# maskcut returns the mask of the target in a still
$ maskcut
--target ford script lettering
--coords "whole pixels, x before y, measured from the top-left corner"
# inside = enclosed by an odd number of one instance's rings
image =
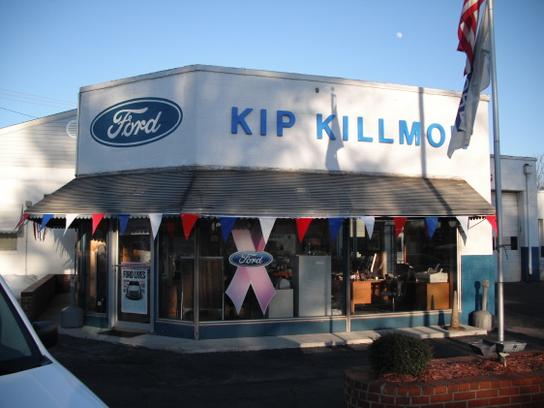
[[[165,137],[174,131],[182,121],[183,114],[181,109],[175,102],[160,98],[139,98],[122,102],[112,106],[103,111],[94,118],[91,125],[91,134],[94,140],[102,144],[115,147],[124,147],[135,146],[150,143]]]
[[[233,254],[229,256],[229,262],[233,265],[239,267],[263,267],[269,265],[273,260],[272,255],[267,252],[261,251],[257,252],[251,251],[241,251]]]

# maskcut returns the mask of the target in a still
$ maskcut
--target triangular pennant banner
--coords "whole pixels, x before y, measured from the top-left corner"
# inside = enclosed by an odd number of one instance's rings
[[[259,220],[260,225],[264,242],[264,246],[267,243],[274,225],[277,218],[273,217],[260,217]]]
[[[43,214],[41,223],[38,229],[38,231],[40,231],[44,229],[49,221],[49,220],[53,218],[53,214]]]
[[[406,217],[394,217],[395,233],[395,237],[398,237],[403,230],[404,227],[406,223],[407,219]]]
[[[92,214],[92,234],[93,236],[95,232],[100,223],[104,217],[104,213],[96,213]]]
[[[162,213],[149,213],[148,216],[150,221],[152,233],[153,235],[153,239],[155,239],[160,227],[162,219]]]
[[[302,218],[297,218],[296,221],[297,228],[298,242],[302,242],[311,223],[313,219],[314,218],[304,217]]]
[[[426,217],[425,220],[427,231],[429,238],[432,238],[438,226],[438,217]]]
[[[193,228],[195,224],[199,217],[199,215],[197,214],[192,214],[189,213],[185,214],[181,214],[182,225],[185,239],[188,240],[191,234]]]
[[[368,239],[372,239],[373,232],[375,224],[375,217],[373,216],[362,216],[358,219],[362,220],[365,225],[368,235]]]
[[[237,219],[236,217],[221,217],[220,216],[219,221],[221,225],[221,229],[222,237],[225,242],[227,241],[230,234],[235,223]]]
[[[490,215],[485,217],[486,219],[491,225],[494,233],[497,234],[498,227],[497,229],[496,215]]]
[[[16,226],[15,227],[16,231],[18,229],[29,219],[30,215],[29,213],[23,213],[20,218]]]
[[[69,213],[71,214],[65,214],[65,228],[64,233],[65,235],[70,226],[73,222],[78,216],[80,214]]]
[[[344,218],[330,218],[328,219],[330,235],[331,239],[336,240],[341,226],[344,221]]]
[[[469,217],[467,216],[458,216],[456,217],[465,236],[469,235],[468,234],[469,224]]]
[[[119,232],[121,235],[125,233],[128,225],[128,223],[130,216],[127,214],[119,214],[118,216],[119,228]]]

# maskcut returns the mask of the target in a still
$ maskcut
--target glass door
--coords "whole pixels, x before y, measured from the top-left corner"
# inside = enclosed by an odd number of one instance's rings
[[[117,322],[150,323],[150,316],[151,298],[150,294],[151,284],[151,252],[150,248],[151,240],[147,220],[130,220],[127,230],[123,234],[119,234],[117,286]]]

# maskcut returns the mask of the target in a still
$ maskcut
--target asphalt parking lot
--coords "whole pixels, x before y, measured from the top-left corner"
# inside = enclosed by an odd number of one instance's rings
[[[90,340],[61,336],[59,342],[51,351],[54,356],[97,394],[104,402],[112,407],[168,407],[172,406],[195,407],[343,407],[343,373],[346,368],[367,364],[367,346],[308,349],[274,350],[268,351],[195,354],[183,354],[132,347]],[[506,338],[527,341],[529,349],[544,349],[544,309],[543,304],[544,283],[531,284],[520,284],[516,287],[507,286],[505,293],[505,310],[507,329],[512,325],[516,332],[506,331]],[[468,344],[477,338],[429,340],[433,348],[435,357],[451,357],[472,354]]]

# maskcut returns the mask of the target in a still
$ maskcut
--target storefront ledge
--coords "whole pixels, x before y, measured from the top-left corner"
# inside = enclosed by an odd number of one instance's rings
[[[103,329],[108,327],[108,319],[106,314],[91,314],[87,313],[85,316],[85,325],[87,326],[91,326]]]
[[[384,334],[393,331],[400,331],[406,334],[421,338],[432,338],[466,336],[485,335],[486,331],[469,326],[463,325],[461,330],[450,332],[439,326],[406,328],[400,329],[370,330],[354,332],[306,334],[253,337],[225,338],[195,340],[186,338],[179,338],[153,334],[143,334],[128,338],[102,334],[103,329],[87,326],[77,329],[60,329],[61,334],[77,337],[131,346],[189,354],[219,352],[234,352],[297,348],[301,349],[306,348],[328,347],[367,344]]]

